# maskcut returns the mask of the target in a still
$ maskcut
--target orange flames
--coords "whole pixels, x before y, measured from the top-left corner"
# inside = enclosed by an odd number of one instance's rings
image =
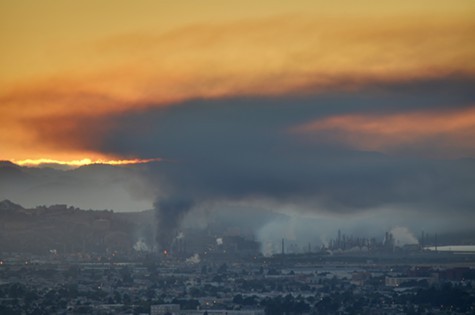
[[[159,158],[147,159],[121,159],[115,160],[99,159],[93,160],[89,158],[80,159],[76,160],[71,160],[65,161],[52,159],[42,158],[40,159],[32,159],[16,160],[12,160],[13,163],[23,166],[37,166],[43,164],[56,164],[74,167],[77,167],[86,165],[97,164],[120,165],[139,164],[143,163],[156,162],[161,160]]]

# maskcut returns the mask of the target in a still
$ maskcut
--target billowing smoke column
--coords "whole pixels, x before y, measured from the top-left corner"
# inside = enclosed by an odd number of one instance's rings
[[[157,220],[157,225],[156,240],[160,250],[166,250],[170,247],[175,236],[175,234],[184,215],[195,205],[191,199],[181,198],[169,198],[167,199],[159,200],[154,203],[155,212]]]
[[[473,159],[448,160],[412,158],[412,152],[424,152],[423,143],[418,148],[409,150],[410,156],[388,155],[365,150],[361,151],[338,141],[340,131],[323,130],[316,135],[302,135],[293,131],[303,123],[345,115],[369,115],[374,118],[374,113],[398,113],[396,104],[405,104],[399,113],[403,114],[409,109],[422,111],[436,103],[442,107],[460,100],[449,95],[471,95],[463,104],[472,104],[475,100],[475,93],[461,93],[458,88],[449,94],[445,88],[433,89],[431,84],[421,90],[422,104],[415,95],[416,88],[411,84],[406,91],[400,85],[370,99],[364,94],[345,94],[299,98],[253,99],[196,100],[176,106],[129,113],[121,118],[104,151],[125,155],[133,153],[139,156],[164,156],[163,161],[150,163],[144,173],[159,198],[156,204],[158,223],[157,240],[162,250],[168,248],[176,234],[176,230],[181,220],[194,204],[211,204],[237,201],[261,208],[273,209],[277,206],[293,211],[323,214],[333,219],[337,227],[341,227],[342,215],[352,219],[365,218],[370,222],[376,222],[373,216],[366,216],[369,210],[378,214],[381,221],[413,228],[412,222],[423,222],[426,230],[431,229],[428,218],[438,218],[446,228],[459,231],[461,224],[473,230],[475,176],[475,163]],[[457,209],[459,215],[452,215],[452,209]],[[276,235],[275,240],[281,239],[283,235]],[[443,94],[433,92],[443,90]],[[431,140],[427,144],[430,150]],[[392,219],[386,219],[389,213]]]

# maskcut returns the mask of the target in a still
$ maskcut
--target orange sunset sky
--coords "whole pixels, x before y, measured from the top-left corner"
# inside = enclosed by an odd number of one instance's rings
[[[48,161],[78,165],[99,161],[134,162],[144,159],[167,157],[167,152],[154,156],[141,156],[135,152],[117,152],[103,149],[109,135],[119,123],[114,117],[165,107],[176,107],[189,100],[222,100],[239,97],[273,98],[340,93],[367,93],[377,96],[379,89],[429,82],[449,82],[466,88],[449,93],[468,93],[475,80],[475,1],[406,0],[394,1],[150,1],[85,0],[81,1],[0,1],[0,159],[32,164]],[[284,132],[306,140],[321,132],[332,133],[331,141],[359,149],[401,154],[399,148],[432,139],[430,148],[420,154],[433,157],[475,157],[475,105],[468,99],[459,104],[444,104],[443,108],[418,108],[384,112],[338,113],[324,117],[310,117],[307,121],[290,126]]]

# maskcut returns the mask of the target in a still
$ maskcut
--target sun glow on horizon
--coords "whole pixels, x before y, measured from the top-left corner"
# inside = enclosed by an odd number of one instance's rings
[[[77,167],[88,165],[96,164],[119,165],[141,164],[146,163],[153,162],[157,162],[161,160],[160,158],[142,159],[110,159],[112,160],[104,159],[92,159],[88,158],[72,160],[60,160],[44,158],[39,159],[32,159],[14,160],[10,160],[14,163],[21,166],[26,166],[35,167],[40,166],[46,164],[55,164],[64,166]]]

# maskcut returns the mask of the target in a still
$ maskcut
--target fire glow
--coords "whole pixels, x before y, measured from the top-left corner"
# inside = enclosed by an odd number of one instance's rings
[[[115,160],[99,159],[93,160],[89,158],[74,160],[65,161],[52,159],[43,158],[41,159],[32,159],[16,160],[12,160],[12,162],[18,165],[23,166],[33,166],[31,167],[39,166],[45,164],[55,164],[73,167],[78,167],[86,165],[96,164],[119,165],[140,164],[160,161],[160,158],[144,159],[119,159]]]

